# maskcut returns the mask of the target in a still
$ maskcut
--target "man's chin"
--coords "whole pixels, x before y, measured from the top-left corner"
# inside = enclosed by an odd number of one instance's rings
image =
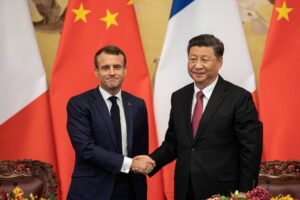
[[[110,85],[109,88],[109,90],[114,91],[116,91],[120,89],[121,87],[118,85]]]
[[[194,76],[193,79],[196,83],[199,82],[200,83],[205,82],[205,80],[206,78],[202,76]]]

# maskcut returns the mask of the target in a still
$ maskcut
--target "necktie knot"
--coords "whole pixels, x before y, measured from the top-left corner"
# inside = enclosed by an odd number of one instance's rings
[[[201,91],[197,92],[197,96],[196,94],[197,97],[197,101],[198,99],[202,100],[204,96],[204,93]]]
[[[111,104],[116,104],[117,102],[117,97],[115,96],[110,96],[108,99],[113,103]]]

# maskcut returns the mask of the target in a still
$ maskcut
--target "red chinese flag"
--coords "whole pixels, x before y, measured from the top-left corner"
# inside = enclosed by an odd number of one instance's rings
[[[66,129],[66,104],[70,97],[97,86],[98,82],[94,74],[94,67],[93,60],[95,52],[100,48],[106,45],[115,45],[120,47],[125,53],[128,59],[127,72],[123,86],[123,89],[144,99],[147,105],[149,121],[149,135],[150,147],[149,151],[153,151],[157,146],[157,141],[153,113],[151,87],[148,69],[145,60],[137,23],[135,12],[132,1],[122,0],[108,0],[94,1],[82,0],[80,1],[69,1],[67,9],[66,16],[51,80],[50,95],[51,106],[53,117],[53,124],[55,136],[60,184],[63,199],[67,198],[66,197],[74,164],[74,153]],[[148,180],[148,199],[158,200],[163,199],[162,180],[161,174],[159,174]]]
[[[277,159],[281,160],[296,159],[300,159],[300,149],[299,144],[300,138],[298,125],[300,118],[300,91],[299,87],[300,83],[300,62],[299,58],[300,46],[300,28],[299,24],[300,18],[300,3],[296,0],[276,0],[275,3],[264,54],[260,71],[259,96],[259,105],[260,117],[263,123],[264,127],[263,155],[265,160],[273,160]]]

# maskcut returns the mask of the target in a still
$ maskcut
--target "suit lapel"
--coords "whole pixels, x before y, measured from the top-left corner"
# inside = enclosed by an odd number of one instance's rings
[[[186,123],[185,124],[187,125],[186,129],[188,133],[189,140],[192,142],[193,140],[192,134],[191,117],[191,113],[192,105],[194,90],[194,82],[187,87],[186,94],[184,96],[185,99],[184,100],[185,119]]]
[[[225,97],[226,89],[225,82],[221,76],[220,75],[217,83],[214,89],[206,107],[203,114],[199,124],[199,128],[198,128],[196,136],[193,142],[195,143],[200,137],[203,137],[204,133],[204,131],[210,119],[216,111],[223,101]]]
[[[133,133],[133,124],[132,107],[132,102],[131,102],[126,94],[127,93],[122,92],[122,98],[124,110],[126,122],[127,130],[127,146],[128,156],[132,156],[132,151]]]
[[[109,132],[109,134],[116,148],[117,148],[116,138],[115,137],[114,130],[110,115],[109,111],[104,99],[103,98],[100,92],[98,86],[94,91],[94,102],[100,113],[104,121]]]

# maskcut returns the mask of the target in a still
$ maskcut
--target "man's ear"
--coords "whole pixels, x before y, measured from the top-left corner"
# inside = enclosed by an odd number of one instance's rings
[[[223,64],[223,57],[219,57],[218,60],[219,60],[219,64],[220,64],[219,68],[221,68]]]
[[[99,78],[99,72],[98,68],[94,68],[94,73],[97,78]]]

